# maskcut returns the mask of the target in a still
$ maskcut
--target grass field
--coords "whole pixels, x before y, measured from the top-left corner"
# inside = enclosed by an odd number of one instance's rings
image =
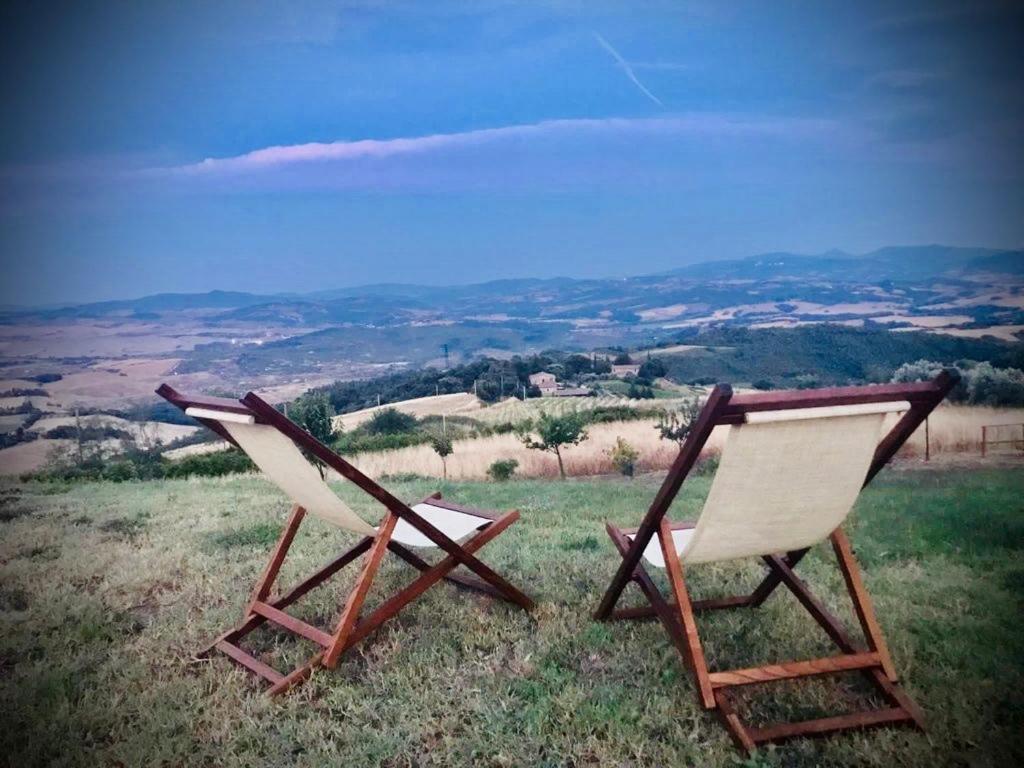
[[[446,586],[437,586],[354,652],[332,673],[320,673],[293,695],[271,702],[224,659],[196,662],[191,654],[238,616],[287,512],[284,497],[258,477],[65,486],[0,484],[0,764],[41,765],[652,766],[743,764],[716,718],[698,707],[690,680],[656,624],[597,624],[589,617],[617,562],[601,522],[635,523],[651,500],[661,476],[635,478],[447,484],[441,487],[453,499],[482,506],[522,509],[522,520],[480,554],[534,596],[540,605],[532,616]],[[864,495],[848,525],[900,673],[929,718],[930,731],[884,730],[788,744],[761,753],[746,765],[1007,766],[1024,762],[1024,633],[1020,632],[1024,570],[1024,468],[966,471],[886,471]],[[699,620],[713,669],[832,653],[826,638],[792,598],[779,592],[757,611],[722,613]],[[780,684],[748,703],[753,718],[810,716],[847,710],[860,685],[856,676],[820,680],[799,690]],[[286,583],[345,547],[350,538],[314,520],[298,536]],[[753,561],[690,570],[696,597],[735,592],[754,584],[762,570]],[[828,549],[819,546],[799,569],[834,611],[849,613]],[[327,624],[353,571],[309,597],[302,618]],[[266,630],[257,646],[280,670],[310,651]],[[708,478],[694,478],[678,499],[673,518],[693,518],[708,487]],[[394,589],[413,575],[401,563],[387,563],[377,587]],[[405,481],[390,487],[410,499],[434,489],[432,481]],[[373,515],[366,500],[343,488],[350,504]]]

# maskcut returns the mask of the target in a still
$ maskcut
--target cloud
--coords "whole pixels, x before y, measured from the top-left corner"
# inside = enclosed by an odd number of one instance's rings
[[[670,117],[634,118],[561,119],[457,132],[388,139],[369,139],[316,142],[266,147],[235,156],[205,159],[200,162],[170,167],[150,168],[141,173],[148,176],[215,177],[252,174],[271,170],[325,163],[382,159],[475,147],[502,141],[555,139],[585,135],[624,135],[714,137],[746,137],[804,138],[838,133],[839,128],[833,121],[823,120],[769,117],[750,118],[716,113],[692,113]]]
[[[637,88],[648,98],[660,107],[664,107],[664,104],[652,93],[647,88],[636,76],[632,67],[606,39],[598,33],[594,31],[594,36],[597,41],[613,58]]]

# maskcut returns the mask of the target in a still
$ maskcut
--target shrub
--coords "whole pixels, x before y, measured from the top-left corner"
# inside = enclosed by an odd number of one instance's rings
[[[657,357],[653,357],[642,364],[639,370],[639,377],[650,380],[663,377],[667,375],[667,368],[663,360]]]
[[[894,373],[892,382],[910,382],[931,380],[944,368],[956,370],[960,375],[960,380],[950,393],[948,399],[954,402],[963,402],[974,405],[1001,406],[1015,407],[1024,405],[1024,372],[1015,368],[996,368],[991,363],[962,360],[951,366],[928,360],[920,360],[900,366]]]
[[[365,426],[365,431],[370,434],[381,435],[393,435],[413,432],[417,427],[417,421],[415,417],[401,412],[394,408],[386,408],[375,413]]]
[[[622,474],[628,477],[632,477],[635,472],[636,463],[639,458],[639,452],[621,437],[617,437],[615,445],[610,449],[609,453],[613,466]]]
[[[507,481],[511,479],[519,465],[516,459],[495,460],[489,467],[486,474],[493,480],[497,482]]]

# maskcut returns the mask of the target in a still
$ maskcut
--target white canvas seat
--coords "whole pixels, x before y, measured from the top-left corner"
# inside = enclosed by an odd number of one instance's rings
[[[433,505],[427,501],[412,506],[413,511],[450,538],[457,541],[464,538],[481,527],[491,522],[489,519],[452,509]],[[393,540],[410,547],[425,548],[434,548],[438,545],[429,539],[404,520],[399,520],[392,535]]]
[[[379,529],[367,523],[335,494],[314,467],[291,440],[272,426],[256,424],[253,417],[201,409],[187,409],[187,414],[217,419],[231,436],[266,476],[280,488],[294,503],[320,518],[345,529],[366,535],[373,535]],[[422,502],[412,507],[413,511],[452,540],[460,540],[491,521],[487,518],[427,502]],[[439,545],[401,518],[395,526],[391,539],[406,546],[420,548],[435,548]]]
[[[896,402],[748,413],[743,424],[731,426],[711,488],[696,527],[672,531],[672,539],[681,562],[687,565],[798,550],[822,541],[843,522],[858,497],[879,440],[885,414],[909,410],[909,402]],[[652,539],[644,549],[643,558],[654,567],[666,568],[660,540]]]

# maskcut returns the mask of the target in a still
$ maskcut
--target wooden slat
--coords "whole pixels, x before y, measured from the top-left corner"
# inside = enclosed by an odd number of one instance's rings
[[[505,513],[496,510],[480,509],[466,505],[455,503],[443,498],[439,492],[423,499],[421,503],[425,503],[441,508],[491,520],[496,520]]]
[[[764,727],[747,729],[754,743],[776,742],[797,737],[820,736],[844,730],[874,727],[912,721],[910,715],[900,707],[893,707],[866,711],[843,715]]]
[[[664,599],[648,573],[640,563],[634,573],[633,580],[650,602],[650,608],[654,616],[660,620],[670,639],[676,647],[685,666],[690,670],[688,653],[685,640],[681,626],[677,619],[677,613],[669,602]],[[618,550],[621,556],[625,557],[630,548],[629,541],[617,528],[609,523],[606,527],[607,532]]]
[[[877,666],[881,664],[878,654],[870,653],[851,654],[755,667],[710,673],[709,677],[712,687],[721,687],[754,684],[801,677],[835,673]]]
[[[269,666],[247,653],[237,646],[225,641],[219,641],[215,647],[237,663],[276,685],[285,677]]]
[[[305,510],[300,505],[294,505],[261,577],[258,581],[251,598],[247,614],[252,612],[252,606],[257,602],[264,602],[269,595],[282,565],[305,514]]]
[[[824,388],[809,390],[784,390],[764,393],[735,395],[722,415],[732,423],[733,417],[751,412],[771,411],[899,401],[906,400],[911,402],[932,400],[937,390],[936,381],[929,382]]]
[[[355,626],[367,594],[385,553],[399,517],[390,511],[380,526],[375,539],[368,553],[362,569],[342,611],[336,631],[323,660],[327,667],[332,668],[336,665],[345,645]]]
[[[889,680],[895,682],[898,678],[870,597],[864,585],[859,568],[853,555],[849,541],[841,528],[835,530],[830,537],[857,616],[870,648],[878,654],[884,671]]]
[[[715,691],[715,698],[718,713],[737,746],[748,754],[754,751],[756,746],[747,729],[733,707],[732,702],[726,691],[720,689]]]
[[[256,601],[252,606],[252,611],[262,616],[270,621],[314,642],[326,648],[330,646],[334,638],[329,634],[264,602]]]
[[[695,677],[700,698],[706,708],[713,709],[716,705],[705,659],[683,574],[683,568],[680,562],[673,537],[670,521],[663,517],[660,522],[659,538],[670,582],[676,599],[677,613],[681,620],[691,669]]]

